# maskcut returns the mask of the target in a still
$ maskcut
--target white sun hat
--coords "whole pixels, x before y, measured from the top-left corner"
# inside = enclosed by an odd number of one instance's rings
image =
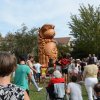
[[[53,74],[55,78],[61,78],[62,76],[62,75],[59,70],[56,70],[56,72],[55,70]]]

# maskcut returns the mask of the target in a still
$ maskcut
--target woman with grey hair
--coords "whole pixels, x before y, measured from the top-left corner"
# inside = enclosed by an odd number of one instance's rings
[[[54,84],[57,83],[64,83],[65,81],[64,77],[63,79],[61,72],[60,74],[60,71],[56,70],[53,72],[53,76],[49,82],[48,87],[49,87]]]
[[[62,75],[59,70],[55,70],[53,73],[53,77],[50,79],[47,89],[46,87],[48,94],[49,92],[49,96],[50,100],[58,100],[53,98],[56,98],[55,93],[56,92],[61,95],[58,96],[61,96],[63,99],[63,97],[65,93],[64,86],[65,80],[66,79],[62,78]],[[57,88],[57,90],[55,90],[55,85],[57,85],[57,83],[61,83],[59,84],[63,83],[63,86],[60,85],[60,89],[61,88],[59,92]],[[62,100],[61,98],[60,100]],[[55,91],[55,92],[54,93],[54,91]]]

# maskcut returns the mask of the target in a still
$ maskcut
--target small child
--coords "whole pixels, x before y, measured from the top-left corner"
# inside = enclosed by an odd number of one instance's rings
[[[40,83],[41,70],[42,65],[38,62],[38,59],[34,65],[33,65],[35,68],[37,73],[36,74],[36,78],[38,83]]]
[[[42,82],[45,83],[46,75],[47,70],[46,65],[42,65],[41,70],[41,74]]]

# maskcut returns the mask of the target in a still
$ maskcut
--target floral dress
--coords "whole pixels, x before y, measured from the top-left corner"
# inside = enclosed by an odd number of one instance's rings
[[[0,85],[0,100],[24,100],[24,90],[20,88],[13,84],[7,84],[9,85],[5,86]]]

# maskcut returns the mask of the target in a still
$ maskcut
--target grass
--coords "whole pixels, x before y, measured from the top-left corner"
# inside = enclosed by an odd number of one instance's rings
[[[86,90],[84,86],[82,86],[82,92],[83,100],[88,100],[88,98]]]
[[[44,89],[39,92],[37,92],[36,87],[35,89],[34,85],[31,84],[30,89],[30,100],[46,100],[46,90],[45,89],[46,85],[42,85],[42,84],[38,86],[44,87],[42,88]]]
[[[41,84],[39,85],[43,87],[43,90],[41,92],[37,92],[34,86],[32,84],[30,87],[30,100],[46,100],[46,89],[45,91],[46,83],[45,85]],[[82,86],[82,90],[83,100],[88,100],[87,95],[87,94],[86,90],[84,86]]]
[[[38,86],[43,87],[43,88],[44,89],[39,92],[37,92],[37,91],[33,84],[30,85],[30,100],[46,100],[46,91],[45,87],[46,87],[48,83],[47,81],[47,84],[41,84]],[[87,94],[86,90],[84,86],[82,86],[82,92],[83,100],[88,100]],[[13,84],[13,81],[12,82]]]

